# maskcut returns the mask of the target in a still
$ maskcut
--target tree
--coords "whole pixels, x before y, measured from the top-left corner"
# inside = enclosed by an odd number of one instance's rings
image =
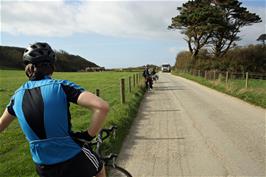
[[[265,46],[266,34],[261,34],[257,40],[258,41],[262,41],[263,45],[264,48]]]
[[[257,23],[262,21],[259,16],[253,13],[251,13],[245,8],[240,6],[242,3],[237,0],[191,0],[181,6],[183,7],[178,7],[179,15],[172,18],[172,24],[167,29],[180,30],[182,34],[185,34],[185,39],[187,42],[189,50],[192,55],[192,65],[201,48],[206,47],[212,49],[212,53],[217,57],[221,57],[225,55],[229,49],[233,47],[236,41],[240,40],[239,36],[237,36],[240,31],[240,28]]]
[[[231,0],[212,0],[212,3],[219,4],[227,3]]]
[[[221,22],[222,13],[217,6],[211,6],[209,0],[195,0],[193,1],[189,1],[186,3],[184,3],[182,7],[178,7],[179,15],[172,18],[172,24],[167,28],[170,29],[177,30],[181,30],[181,33],[186,35],[185,39],[188,45],[189,50],[192,55],[192,63],[194,62],[201,48],[208,44],[213,34],[213,30],[217,23]]]
[[[245,7],[241,7],[242,3],[237,0],[224,1],[223,3],[219,2],[217,4],[217,0],[213,4],[218,7],[222,13],[222,19],[217,25],[216,23],[216,28],[214,29],[213,34],[211,40],[213,52],[216,57],[221,57],[225,55],[230,48],[234,47],[234,43],[239,40],[241,39],[238,35],[239,31],[240,33],[240,28],[257,23],[261,22],[261,18],[257,15],[254,13],[250,13]]]

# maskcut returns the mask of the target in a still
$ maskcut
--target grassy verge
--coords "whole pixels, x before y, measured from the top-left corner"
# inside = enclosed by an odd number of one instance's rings
[[[201,84],[217,90],[224,93],[237,97],[243,100],[253,104],[261,107],[266,108],[266,81],[264,80],[259,80],[249,79],[249,83],[248,88],[245,88],[245,80],[238,80],[240,79],[233,80],[229,80],[228,84],[225,83],[223,79],[221,80],[214,80],[216,81],[207,80],[204,78],[197,76],[193,76],[187,73],[175,72],[172,73],[175,75],[177,75],[197,82]]]
[[[117,139],[107,142],[106,149],[113,151],[117,153],[119,152],[123,141],[129,130],[131,124],[137,112],[141,100],[144,94],[144,90],[140,87],[132,88],[132,92],[130,94],[128,87],[128,77],[136,73],[128,72],[111,72],[89,73],[83,72],[85,73],[55,73],[53,78],[58,79],[66,79],[74,82],[80,85],[89,91],[93,92],[97,89],[100,89],[100,96],[110,104],[110,111],[106,122],[105,127],[115,124],[118,126]],[[32,162],[27,142],[21,130],[17,121],[14,121],[4,132],[0,134],[0,177],[17,177],[19,176],[24,177],[31,177],[36,176],[34,165]],[[22,71],[0,70],[0,110],[2,113],[8,103],[10,98],[18,87],[27,80],[27,79]],[[74,130],[83,130],[88,127],[90,120],[90,112],[86,109],[73,104],[72,104],[70,109],[72,117],[72,126]],[[120,95],[119,88],[121,78],[125,78],[126,82],[126,104],[120,104]]]

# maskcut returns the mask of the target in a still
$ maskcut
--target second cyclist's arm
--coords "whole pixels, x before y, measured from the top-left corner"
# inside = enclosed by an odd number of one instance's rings
[[[89,92],[85,91],[79,95],[77,102],[78,105],[91,109],[93,114],[92,113],[92,118],[88,131],[89,135],[93,137],[94,136],[99,132],[102,127],[105,120],[108,112],[109,110],[109,106],[107,102],[93,94]]]

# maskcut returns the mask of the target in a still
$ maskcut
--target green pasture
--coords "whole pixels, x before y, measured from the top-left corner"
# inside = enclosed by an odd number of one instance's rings
[[[108,142],[107,141],[106,150],[111,150],[117,153],[120,149],[124,138],[128,132],[130,126],[137,112],[141,100],[144,93],[144,90],[141,84],[135,87],[132,86],[132,91],[130,94],[128,85],[129,77],[137,73],[131,72],[98,72],[90,73],[86,72],[74,73],[64,73],[56,72],[52,77],[56,79],[65,79],[74,82],[87,90],[95,93],[95,89],[100,89],[100,96],[110,104],[110,111],[105,126],[107,127],[115,123],[119,128],[116,139]],[[0,177],[30,177],[37,176],[35,172],[35,168],[30,156],[27,142],[21,130],[17,121],[15,120],[4,132],[0,134]],[[2,114],[11,97],[16,89],[27,80],[27,79],[23,71],[7,70],[0,70],[0,109]],[[83,130],[88,127],[90,120],[90,111],[73,104],[71,105],[72,125],[74,130]],[[120,79],[125,78],[126,88],[126,104],[120,104]]]
[[[253,79],[249,79],[248,82],[248,88],[245,88],[245,80],[243,79],[229,79],[227,85],[223,77],[221,80],[206,80],[205,78],[197,76],[194,76],[188,73],[177,72],[173,74],[175,74],[180,76],[197,82],[217,90],[228,94],[239,98],[252,104],[266,108],[266,80]]]

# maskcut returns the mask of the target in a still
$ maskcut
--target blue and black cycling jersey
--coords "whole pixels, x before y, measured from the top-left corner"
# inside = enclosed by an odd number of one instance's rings
[[[34,162],[38,164],[46,164],[46,165],[59,163],[70,159],[79,153],[81,149],[72,139],[69,134],[71,129],[69,106],[69,102],[76,103],[79,96],[84,90],[84,89],[73,83],[66,80],[54,80],[47,76],[46,75],[43,79],[39,80],[28,81],[18,89],[12,97],[7,109],[9,113],[17,117],[20,125],[30,145],[30,149],[32,156]]]

